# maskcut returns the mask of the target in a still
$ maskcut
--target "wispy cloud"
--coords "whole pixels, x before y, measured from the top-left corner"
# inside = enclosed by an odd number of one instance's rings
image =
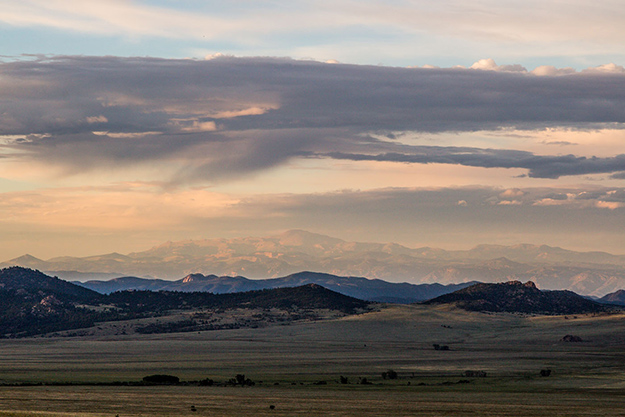
[[[125,35],[130,36],[150,36],[175,38],[194,37],[212,37],[230,32],[234,32],[250,20],[241,19],[237,24],[230,19],[222,19],[206,14],[200,14],[176,10],[174,6],[169,8],[151,6],[137,1],[109,0],[105,2],[76,2],[69,0],[25,0],[20,2],[10,1],[1,1],[0,21],[14,26],[47,27],[64,30],[113,36]]]
[[[469,3],[459,0],[447,1],[443,3],[429,0],[391,1],[369,0],[302,0],[290,2],[288,6],[280,3],[264,1],[242,1],[231,3],[208,1],[190,5],[191,10],[180,10],[177,2],[162,2],[159,7],[144,1],[109,0],[105,2],[76,2],[69,0],[22,0],[21,2],[1,1],[0,21],[19,26],[44,26],[84,32],[131,35],[170,37],[175,38],[187,36],[198,37],[230,36],[240,31],[260,35],[288,30],[306,30],[337,27],[365,27],[421,34],[431,32],[450,37],[471,38],[493,42],[522,43],[550,42],[571,43],[580,41],[606,44],[622,44],[625,34],[622,23],[625,16],[620,2],[611,0],[603,1],[600,8],[591,0],[580,0],[563,6],[558,0],[506,1],[487,0]]]

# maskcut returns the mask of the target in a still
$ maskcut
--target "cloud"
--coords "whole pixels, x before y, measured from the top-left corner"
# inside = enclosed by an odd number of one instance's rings
[[[365,28],[367,32],[383,33],[395,41],[404,37],[424,36],[466,39],[488,45],[497,44],[504,46],[516,45],[534,49],[539,42],[543,54],[546,49],[560,51],[590,45],[596,48],[622,47],[625,37],[622,6],[616,1],[604,1],[601,8],[589,0],[578,0],[564,8],[558,0],[534,0],[522,2],[503,2],[495,0],[468,3],[461,0],[453,0],[442,3],[427,1],[382,2],[378,0],[292,1],[287,9],[279,3],[244,1],[230,3],[210,2],[186,2],[186,10],[180,10],[174,5],[169,7],[151,5],[147,2],[115,0],[103,2],[77,2],[69,0],[23,0],[1,2],[0,21],[18,27],[47,27],[71,31],[129,37],[146,36],[179,39],[218,39],[251,44],[278,34],[307,33],[307,39],[314,39],[316,35],[330,30],[346,32],[355,28]],[[316,43],[328,43],[326,35]]]
[[[621,74],[625,73],[625,67],[612,63],[607,64],[591,68],[588,68],[582,71],[586,73],[608,73]]]
[[[70,0],[24,0],[19,2],[11,2],[3,1],[0,13],[0,22],[19,27],[46,27],[76,32],[114,36],[122,35],[131,36],[144,36],[172,38],[195,38],[220,36],[243,29],[246,23],[258,29],[263,25],[243,16],[236,19],[219,17],[206,13],[197,13],[181,11],[174,8],[151,6],[135,1],[111,0],[104,2],[83,2],[77,3]]]
[[[625,124],[625,74],[596,72],[555,77],[536,77],[523,73],[458,69],[426,69],[347,65],[272,58],[238,58],[222,56],[209,60],[173,60],[146,58],[84,57],[56,57],[0,63],[0,134],[7,138],[0,149],[5,157],[61,167],[66,174],[109,167],[128,167],[158,163],[164,175],[179,183],[237,178],[282,165],[295,158],[328,158],[357,161],[384,161],[423,164],[437,163],[486,168],[525,168],[531,178],[549,178],[625,171],[625,155],[594,157],[570,155],[540,155],[525,150],[488,148],[415,145],[400,135],[391,140],[391,132],[471,132],[480,130],[566,128],[590,129],[608,126],[616,130]]]
[[[526,193],[521,190],[517,188],[512,188],[514,189],[507,189],[498,195],[502,198],[513,198],[522,197]]]
[[[486,168],[523,168],[528,170],[528,176],[534,178],[547,178],[556,179],[562,176],[608,173],[625,170],[625,154],[604,158],[595,158],[577,157],[573,155],[555,156],[543,156],[523,151],[494,149],[421,146],[413,146],[410,153],[358,154],[354,153],[332,152],[325,154],[317,154],[316,156],[355,161],[379,161],[426,164],[433,163],[459,165]]]
[[[537,76],[553,76],[568,75],[576,73],[575,69],[569,67],[557,69],[555,66],[547,65],[537,67],[530,73]]]
[[[469,69],[487,70],[492,71],[511,72],[526,73],[527,69],[519,64],[511,65],[497,65],[493,59],[489,58],[490,59],[482,59],[474,63]]]
[[[611,210],[615,210],[619,208],[625,207],[625,203],[617,202],[597,201],[595,205],[599,208],[603,208]]]
[[[573,67],[558,68],[550,65],[543,65],[537,67],[531,71],[519,64],[503,65],[499,65],[491,58],[485,58],[477,61],[470,66],[469,69],[489,71],[506,72],[529,74],[536,76],[559,76],[576,74],[577,72]],[[592,74],[590,73],[617,74],[621,74],[625,73],[625,67],[612,63],[582,69],[581,73]],[[425,66],[422,68],[437,68],[430,66]],[[463,68],[465,67],[459,66],[455,68]]]
[[[542,143],[546,145],[565,146],[570,146],[577,145],[577,143],[566,141],[543,141]]]
[[[86,118],[87,123],[91,124],[100,123],[104,123],[108,122],[108,119],[104,116],[101,115],[97,116],[91,116]]]

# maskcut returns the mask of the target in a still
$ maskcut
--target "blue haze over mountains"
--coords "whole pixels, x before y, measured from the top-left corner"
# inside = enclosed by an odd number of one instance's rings
[[[168,289],[199,288],[214,292],[257,289],[270,284],[269,278],[278,278],[299,285],[308,282],[300,272],[311,271],[345,277],[364,277],[398,283],[405,282],[413,284],[459,284],[473,282],[534,281],[540,289],[557,290],[566,289],[580,294],[598,297],[625,288],[625,256],[608,254],[604,252],[576,252],[560,248],[525,244],[511,246],[481,245],[469,250],[451,251],[426,247],[414,249],[392,243],[373,243],[349,242],[331,237],[298,230],[293,230],[275,236],[196,240],[168,242],[145,251],[125,255],[117,253],[79,258],[75,257],[62,257],[43,260],[27,255],[1,263],[0,267],[16,265],[42,270],[65,279],[77,281],[96,281],[129,276],[161,279],[150,281],[127,278],[106,284],[88,283],[101,289],[136,285],[132,288],[157,289],[161,286]],[[276,280],[270,285],[284,285]]]

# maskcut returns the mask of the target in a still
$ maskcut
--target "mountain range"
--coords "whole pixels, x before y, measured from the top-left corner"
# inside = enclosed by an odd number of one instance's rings
[[[123,320],[125,329],[130,320],[134,324],[127,328],[139,333],[154,333],[211,330],[265,325],[303,319],[317,320],[322,318],[323,311],[332,312],[329,317],[370,311],[370,303],[323,287],[317,284],[298,285],[303,281],[316,278],[314,273],[306,279],[306,273],[281,281],[286,287],[219,294],[203,291],[188,292],[165,290],[154,291],[146,290],[121,291],[105,294],[47,275],[35,270],[19,267],[0,269],[0,337],[21,337],[75,329],[99,329],[118,326],[105,324]],[[476,283],[434,298],[423,304],[452,304],[457,307],[473,311],[539,314],[575,314],[607,312],[617,308],[589,300],[569,291],[540,291],[531,281],[523,284],[517,281],[492,284]],[[352,282],[354,288],[362,283],[363,278],[320,276],[328,282],[334,279],[343,284]],[[216,281],[214,277],[193,276],[178,281],[179,284]],[[622,297],[622,291],[608,296],[604,301],[618,302]],[[162,321],[154,319],[166,316],[170,318]]]
[[[0,268],[17,265],[42,270],[62,278],[82,281],[108,279],[127,276],[173,280],[192,274],[227,276],[245,276],[252,279],[262,279],[283,277],[303,271],[312,271],[343,276],[357,276],[393,282],[455,284],[472,282],[533,281],[541,289],[573,291],[580,294],[598,297],[625,288],[625,256],[599,252],[578,252],[550,246],[525,244],[509,246],[493,245],[480,245],[468,250],[451,251],[427,247],[413,249],[394,243],[372,243],[352,242],[299,230],[292,230],[275,236],[222,239],[191,240],[165,243],[144,251],[125,255],[117,253],[85,257],[60,257],[44,260],[28,255],[0,263]]]
[[[254,280],[239,276],[220,276],[213,275],[191,274],[181,279],[173,281],[132,277],[123,277],[110,280],[93,280],[74,283],[103,294],[127,290],[171,291],[191,292],[198,291],[218,294],[301,286],[311,284],[319,285],[341,294],[369,301],[400,303],[412,303],[426,300],[467,287],[474,282],[467,283],[443,285],[439,284],[426,284],[392,283],[377,279],[369,279],[361,277],[343,277],[324,273],[306,272],[301,272],[284,277],[269,279],[260,279]]]

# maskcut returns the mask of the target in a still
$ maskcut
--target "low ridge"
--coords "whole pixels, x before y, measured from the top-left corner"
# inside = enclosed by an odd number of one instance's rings
[[[609,294],[599,299],[600,302],[608,304],[625,305],[625,290],[618,290],[614,292]]]
[[[425,304],[453,304],[460,308],[471,311],[524,313],[529,314],[573,314],[594,313],[608,311],[605,306],[596,302],[589,300],[569,291],[540,291],[533,282],[510,281],[505,283],[487,284],[478,284],[426,301]]]

